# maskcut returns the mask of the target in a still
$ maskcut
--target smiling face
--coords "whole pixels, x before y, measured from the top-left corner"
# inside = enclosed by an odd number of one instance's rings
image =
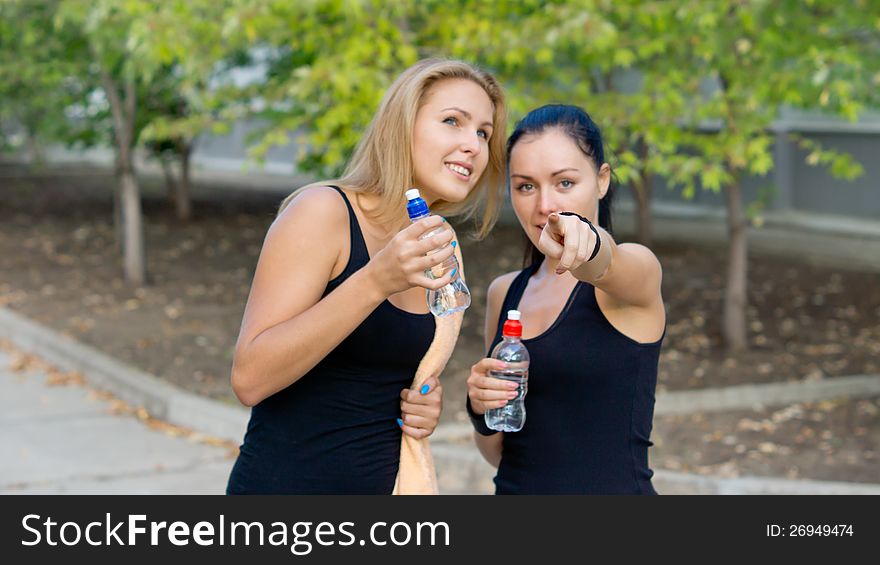
[[[598,171],[592,158],[583,153],[571,137],[558,128],[551,128],[537,134],[524,135],[517,141],[510,154],[510,176],[511,198],[513,209],[528,237],[534,245],[538,242],[551,212],[570,211],[585,216],[598,225],[598,203],[608,190],[610,179],[610,167],[604,163]]]
[[[489,157],[488,141],[493,132],[493,104],[484,89],[473,81],[465,79],[444,79],[432,85],[417,113],[413,133],[413,179],[423,198],[430,204],[435,201],[462,202],[476,185],[486,168]]]

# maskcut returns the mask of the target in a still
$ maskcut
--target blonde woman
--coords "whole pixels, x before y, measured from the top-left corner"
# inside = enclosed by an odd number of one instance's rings
[[[442,390],[436,379],[429,380],[418,392],[408,390],[419,362],[432,341],[435,325],[425,300],[425,289],[437,289],[451,282],[454,272],[433,281],[423,273],[457,251],[452,229],[420,241],[420,235],[445,224],[444,214],[477,215],[478,235],[486,235],[496,218],[503,195],[505,101],[493,76],[460,61],[424,60],[404,71],[388,91],[341,179],[307,185],[287,198],[266,237],[254,277],[235,352],[231,383],[239,401],[253,409],[245,438],[228,483],[227,493],[278,493],[391,494],[398,469],[401,433],[422,439],[434,432],[441,409]],[[409,225],[404,192],[415,185],[435,215]]]

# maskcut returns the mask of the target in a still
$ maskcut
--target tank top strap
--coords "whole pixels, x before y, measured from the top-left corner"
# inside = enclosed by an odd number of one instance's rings
[[[601,311],[596,296],[596,290],[594,285],[588,283],[584,283],[580,285],[583,287],[576,298],[581,302],[581,304],[593,310],[598,311],[601,315]]]
[[[501,334],[507,311],[513,309],[517,309],[520,301],[528,284],[530,278],[541,264],[539,261],[522,270],[514,279],[509,287],[505,296],[496,326],[496,332],[493,340],[493,344],[500,340]]]
[[[362,232],[360,228],[359,223],[349,199],[340,187],[333,185],[327,185],[336,190],[342,197],[348,209],[349,217],[350,241],[350,251],[349,260],[346,268],[340,276],[347,275],[369,262],[370,258]]]

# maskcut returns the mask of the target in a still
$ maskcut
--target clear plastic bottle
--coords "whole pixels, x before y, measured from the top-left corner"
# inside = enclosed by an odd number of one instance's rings
[[[521,341],[522,327],[520,321],[521,313],[516,310],[509,310],[502,332],[502,340],[494,349],[490,357],[507,362],[507,367],[500,371],[489,371],[488,376],[518,383],[517,396],[501,408],[487,410],[484,416],[485,422],[488,427],[494,430],[506,432],[517,432],[523,428],[526,418],[524,399],[528,390],[529,353]]]
[[[457,273],[459,265],[454,252],[448,259],[426,271],[428,277],[434,279],[440,278],[447,272],[455,269],[456,273],[450,283],[436,291],[426,290],[426,298],[430,311],[436,316],[446,316],[458,311],[462,311],[470,306],[471,298],[469,290],[464,282]],[[406,192],[407,201],[407,211],[411,221],[415,222],[430,215],[430,212],[426,203],[420,196],[418,189],[411,189]],[[423,234],[422,239],[441,233],[446,228],[440,227]]]

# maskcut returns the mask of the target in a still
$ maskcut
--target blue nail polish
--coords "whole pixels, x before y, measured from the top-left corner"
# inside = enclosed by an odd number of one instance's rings
[[[451,277],[454,277],[457,271],[457,269],[453,269],[451,273]]]
[[[443,223],[447,222],[446,221],[445,218],[441,218],[442,222]]]
[[[396,420],[399,427],[402,427],[403,425],[403,420],[401,418],[397,418],[397,420]]]
[[[451,244],[453,248],[455,248],[457,244],[456,243],[455,241],[452,241]]]
[[[420,388],[420,394],[424,395],[428,393],[430,389],[429,385],[425,384]]]

